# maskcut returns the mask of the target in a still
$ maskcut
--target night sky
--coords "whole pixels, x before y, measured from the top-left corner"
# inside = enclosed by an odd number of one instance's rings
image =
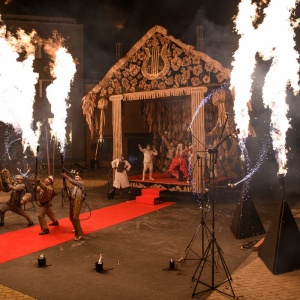
[[[4,5],[4,0],[1,0],[0,10],[2,14],[17,14],[75,18],[79,24],[84,24],[85,40],[85,69],[87,78],[93,73],[103,76],[115,62],[115,43],[122,43],[124,56],[136,42],[149,30],[156,25],[165,27],[169,34],[187,44],[196,46],[196,26],[204,26],[204,42],[203,51],[226,66],[230,67],[232,53],[236,50],[238,38],[233,31],[233,17],[237,12],[238,0],[219,0],[215,1],[209,0],[87,0],[15,0],[5,0],[9,3]],[[121,24],[125,27],[122,30],[116,27]]]

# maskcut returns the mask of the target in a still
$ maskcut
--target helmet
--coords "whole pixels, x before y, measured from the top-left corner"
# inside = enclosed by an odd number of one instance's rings
[[[15,175],[15,179],[19,179],[23,180],[25,178],[21,175]]]
[[[78,176],[81,180],[81,176],[79,172],[77,172],[75,173],[75,177]]]
[[[50,175],[46,177],[49,178],[53,184],[53,177],[54,176]]]

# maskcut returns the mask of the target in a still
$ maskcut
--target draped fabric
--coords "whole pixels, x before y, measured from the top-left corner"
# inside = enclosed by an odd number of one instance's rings
[[[85,96],[84,96],[82,100],[83,102],[82,106],[83,114],[86,118],[86,121],[89,127],[91,135],[91,139],[93,139],[94,134],[96,125],[95,124],[95,116],[96,98],[96,94],[91,91]]]
[[[99,134],[99,138],[100,142],[102,142],[104,137],[105,118],[105,109],[107,108],[108,104],[108,100],[104,98],[101,98],[98,102],[97,108],[100,110],[99,125],[99,131],[98,129]]]
[[[177,146],[180,142],[184,145],[188,144],[191,140],[190,134],[187,129],[191,120],[191,115],[190,96],[181,96],[179,97],[175,97],[151,99],[146,100],[144,106],[145,121],[149,127],[149,131],[153,134],[153,143],[156,147],[159,153],[159,154],[155,159],[156,170],[163,172],[167,172],[170,164],[170,159],[172,159],[169,154],[172,152],[172,148]]]

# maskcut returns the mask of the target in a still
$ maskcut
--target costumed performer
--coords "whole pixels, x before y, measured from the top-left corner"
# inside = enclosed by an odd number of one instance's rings
[[[182,151],[182,155],[185,160],[182,165],[180,169],[181,169],[184,175],[182,176],[187,179],[187,183],[190,183],[192,179],[192,167],[191,163],[193,152],[193,147],[191,142],[189,141],[185,144],[185,149]],[[185,164],[186,162],[186,166]]]
[[[71,193],[70,206],[69,217],[72,224],[74,228],[75,236],[74,241],[78,241],[82,239],[82,230],[80,221],[79,217],[84,197],[84,183],[79,173],[77,172],[76,171],[74,179],[69,177],[66,173],[62,173],[62,177],[63,177],[69,180],[72,185],[74,186]]]
[[[1,218],[0,222],[0,226],[4,225],[5,214],[7,211],[11,211],[27,219],[28,223],[28,227],[34,225],[34,223],[30,217],[22,208],[22,198],[26,191],[26,187],[24,183],[23,184],[24,177],[21,175],[15,175],[15,180],[13,184],[8,184],[8,188],[10,189],[11,193],[10,198],[7,202],[3,204],[0,210]]]
[[[123,153],[120,157],[116,159],[111,162],[111,165],[114,171],[114,177],[113,186],[112,190],[108,192],[108,199],[114,199],[114,197],[116,189],[122,189],[127,188],[128,196],[129,199],[133,199],[132,198],[129,181],[128,178],[127,173],[131,168],[131,164],[125,159]]]
[[[37,179],[37,192],[39,192],[39,200],[41,207],[38,216],[40,227],[42,231],[38,234],[41,235],[49,234],[50,233],[46,220],[45,216],[47,215],[50,219],[53,222],[48,225],[51,226],[56,226],[60,225],[52,209],[52,200],[54,192],[53,183],[53,176],[49,174],[44,181]]]
[[[189,181],[189,169],[188,156],[191,155],[192,148],[188,146],[186,146],[184,150],[182,145],[184,144],[180,143],[177,145],[176,154],[174,158],[173,158],[170,166],[168,172],[179,181],[183,181],[184,179],[188,181]]]
[[[166,165],[169,167],[172,161],[172,160],[175,156],[176,151],[176,147],[173,142],[168,140],[165,136],[166,135],[161,135],[161,137],[163,144],[167,147],[166,160]]]
[[[145,178],[146,171],[149,170],[149,180],[154,180],[153,176],[152,178],[153,170],[153,166],[154,156],[158,155],[158,153],[154,146],[152,149],[150,144],[147,144],[146,148],[142,148],[140,144],[138,144],[138,146],[141,152],[143,152],[144,156],[143,165],[143,174],[142,179],[144,182]]]

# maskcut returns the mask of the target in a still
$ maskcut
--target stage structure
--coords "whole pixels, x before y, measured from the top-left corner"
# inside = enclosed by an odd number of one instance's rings
[[[226,114],[230,113],[226,129],[227,133],[234,133],[233,100],[230,91],[226,88],[230,74],[230,70],[224,67],[217,61],[202,52],[198,51],[191,45],[187,45],[167,34],[167,30],[160,26],[156,26],[151,29],[132,47],[130,51],[113,66],[99,83],[94,86],[82,99],[83,103],[82,108],[91,133],[91,137],[97,136],[102,140],[104,127],[104,112],[108,102],[112,102],[113,157],[119,157],[124,150],[123,145],[122,118],[121,114],[123,101],[143,101],[144,117],[149,126],[149,130],[153,135],[153,143],[158,148],[160,161],[156,163],[161,171],[165,173],[166,147],[163,142],[165,138],[174,145],[181,142],[190,141],[196,154],[192,156],[192,166],[202,166],[193,168],[193,178],[196,185],[196,192],[203,192],[204,182],[204,175],[207,157],[205,145],[209,145],[213,148],[226,119]],[[239,160],[238,145],[235,138],[231,138],[219,151],[219,156],[223,163],[218,172],[222,173],[227,172],[231,178],[235,176],[235,169]],[[208,99],[209,94],[209,101],[199,109],[202,102]],[[191,123],[192,135],[187,131]],[[200,158],[203,162],[199,163]]]

